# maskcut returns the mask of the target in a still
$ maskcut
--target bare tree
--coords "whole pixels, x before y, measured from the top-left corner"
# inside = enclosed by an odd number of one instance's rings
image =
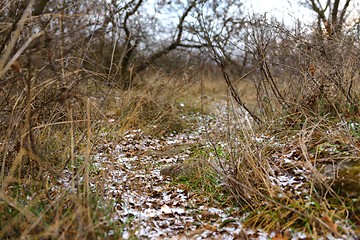
[[[330,36],[336,34],[340,34],[343,29],[344,24],[348,16],[347,14],[349,9],[348,10],[351,0],[347,0],[341,5],[342,1],[338,0],[328,0],[324,2],[317,0],[307,0],[305,4],[317,14],[317,19],[318,29],[321,33],[322,25],[323,23],[326,30],[326,34]]]
[[[123,89],[127,89],[133,84],[133,80],[136,75],[156,63],[156,61],[170,52],[180,48],[199,48],[200,46],[190,41],[188,37],[190,33],[190,24],[189,19],[191,14],[198,5],[208,0],[194,0],[183,3],[176,1],[160,2],[150,6],[146,1],[140,0],[132,0],[123,2],[113,1],[107,5],[106,9],[109,21],[108,22],[112,27],[111,33],[106,33],[104,40],[107,41],[111,38],[110,44],[108,44],[112,49],[111,61],[104,67],[116,77]],[[175,9],[178,11],[179,15],[167,20],[166,14],[173,15]],[[88,58],[89,62],[92,59]]]

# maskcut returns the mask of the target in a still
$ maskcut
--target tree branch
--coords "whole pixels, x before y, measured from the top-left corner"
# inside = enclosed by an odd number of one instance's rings
[[[9,58],[11,53],[15,47],[16,44],[21,32],[23,28],[27,18],[30,16],[31,10],[35,2],[35,0],[30,0],[23,13],[16,25],[16,29],[11,33],[11,37],[7,46],[7,47],[2,55],[1,54],[0,61],[0,79],[4,75],[7,70],[8,69],[4,69],[4,68],[7,63],[8,58]]]
[[[135,72],[137,73],[144,70],[156,60],[161,57],[167,54],[171,51],[175,49],[180,46],[185,46],[185,44],[181,44],[181,41],[183,32],[184,22],[186,18],[191,11],[196,5],[197,1],[193,1],[187,8],[182,15],[179,20],[179,22],[177,26],[177,34],[175,40],[167,46],[156,52],[149,57],[146,62],[143,62],[142,64],[137,67]]]

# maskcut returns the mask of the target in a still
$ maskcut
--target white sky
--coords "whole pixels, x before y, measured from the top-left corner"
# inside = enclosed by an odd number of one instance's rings
[[[303,20],[305,24],[306,23],[310,23],[316,19],[314,13],[305,7],[299,4],[300,0],[253,0],[249,1],[244,1],[245,8],[249,10],[250,14],[253,13],[264,13],[266,12],[275,17],[280,21],[284,21],[285,25],[291,25],[294,20],[298,18]],[[352,10],[352,15],[360,16],[360,0],[352,0],[349,7],[349,10]],[[343,6],[345,0],[342,0],[340,5]]]

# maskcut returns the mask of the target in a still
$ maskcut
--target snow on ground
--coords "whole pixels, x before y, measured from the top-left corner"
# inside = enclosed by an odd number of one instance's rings
[[[245,229],[242,224],[243,217],[238,217],[241,209],[231,208],[221,209],[207,206],[198,196],[170,184],[170,179],[161,175],[160,171],[163,167],[182,162],[189,157],[190,151],[186,148],[177,148],[181,146],[188,146],[192,144],[209,145],[208,133],[226,132],[228,127],[227,120],[228,118],[226,104],[215,106],[215,116],[204,116],[197,114],[192,116],[196,126],[195,130],[183,133],[176,133],[159,138],[148,136],[140,129],[128,131],[116,142],[109,142],[97,147],[97,152],[93,157],[93,165],[99,170],[105,184],[104,191],[105,198],[114,205],[115,212],[111,221],[123,226],[121,237],[129,240],[133,235],[140,239],[265,239],[272,239],[276,233],[266,233],[260,229]],[[304,176],[309,170],[300,166],[296,166],[297,154],[294,150],[286,154],[273,156],[273,160],[280,165],[288,165],[292,167],[292,172],[277,172],[276,177],[270,176],[270,179],[274,185],[279,186],[285,191],[291,191],[295,195],[305,196],[307,192],[302,190],[302,186],[306,180]],[[59,181],[66,187],[70,188],[70,174],[65,171],[65,177]],[[254,137],[257,142],[274,141],[272,137],[262,136]],[[292,239],[307,239],[306,233],[292,233]],[[245,117],[243,122],[234,124],[235,129],[247,124],[251,121]],[[354,239],[349,229],[349,235],[343,239]],[[110,236],[116,233],[114,229],[106,233]],[[322,239],[336,239],[329,235]],[[172,152],[173,148],[178,150]],[[239,115],[243,114],[240,110]]]

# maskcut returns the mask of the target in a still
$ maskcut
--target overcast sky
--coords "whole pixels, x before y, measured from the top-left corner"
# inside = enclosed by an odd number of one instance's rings
[[[315,19],[315,15],[310,10],[299,4],[300,0],[252,0],[250,1],[244,1],[244,7],[251,12],[260,13],[264,13],[266,12],[276,17],[280,21],[284,21],[285,24],[289,25],[297,18],[302,19],[305,23],[309,23]],[[360,0],[352,0],[349,8],[352,12],[353,16],[355,15],[359,16],[360,6]],[[341,2],[342,6],[345,1],[346,0],[342,0]]]

